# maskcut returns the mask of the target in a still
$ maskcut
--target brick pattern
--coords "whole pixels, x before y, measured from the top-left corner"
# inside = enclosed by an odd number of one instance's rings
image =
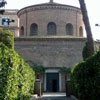
[[[26,7],[18,11],[18,15],[20,20],[20,27],[23,26],[24,26],[25,36],[29,36],[30,34],[30,27],[32,23],[36,23],[38,26],[38,35],[41,36],[46,36],[47,34],[47,26],[49,22],[54,22],[57,26],[57,35],[62,36],[62,35],[65,36],[66,34],[66,24],[70,23],[72,24],[74,29],[74,34],[72,35],[77,36],[79,36],[79,27],[81,26],[83,27],[82,15],[80,9],[78,8],[66,5],[54,4],[50,5],[49,3],[47,4],[34,5],[32,6]]]
[[[81,54],[84,45],[85,39],[75,38],[77,39],[72,38],[68,39],[66,38],[65,40],[58,38],[56,38],[56,40],[52,38],[51,39],[47,38],[44,38],[40,39],[42,38],[35,39],[37,38],[30,39],[32,38],[23,38],[17,39],[16,37],[15,42],[15,48],[20,55],[26,60],[30,60],[34,62],[34,63],[38,63],[43,65],[45,67],[62,67],[64,66],[71,67],[75,64],[81,61],[82,59],[82,52]]]

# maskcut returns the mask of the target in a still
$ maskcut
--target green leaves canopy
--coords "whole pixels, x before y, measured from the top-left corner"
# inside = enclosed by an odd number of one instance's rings
[[[13,49],[10,49],[4,45],[5,44],[0,43],[0,100],[26,100],[26,95],[27,96],[31,97],[30,96],[30,94],[33,93],[34,89],[35,74],[32,68],[26,63],[24,61]],[[29,100],[29,98],[27,99],[28,100]]]
[[[12,48],[13,50],[14,46],[14,33],[6,29],[4,29],[0,28],[0,42],[1,42],[7,46],[8,48]]]

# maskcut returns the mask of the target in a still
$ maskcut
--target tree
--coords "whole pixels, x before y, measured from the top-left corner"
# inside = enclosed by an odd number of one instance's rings
[[[6,6],[4,5],[8,3],[4,0],[0,0],[0,8]],[[0,9],[0,14],[2,14],[6,11],[4,9]]]
[[[9,48],[15,49],[14,48],[14,33],[9,30],[7,30],[0,28],[0,42],[1,42],[7,46]]]
[[[89,56],[92,56],[94,53],[94,45],[92,35],[90,24],[87,11],[86,7],[85,2],[84,0],[79,0],[80,6],[82,13],[83,17],[83,21],[85,26],[87,37],[87,49],[89,53]]]
[[[88,59],[87,58],[91,55],[88,54],[90,54],[88,50],[87,42],[86,42],[82,52],[83,59],[84,61]]]

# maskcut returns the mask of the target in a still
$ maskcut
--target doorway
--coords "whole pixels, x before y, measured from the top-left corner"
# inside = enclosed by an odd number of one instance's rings
[[[59,90],[59,73],[47,73],[46,76],[46,84],[47,82],[46,88],[47,92],[58,92]]]

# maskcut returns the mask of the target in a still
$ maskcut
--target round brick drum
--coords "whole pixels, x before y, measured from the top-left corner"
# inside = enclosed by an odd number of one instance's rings
[[[53,2],[51,1],[53,0],[50,0],[50,2],[42,4],[34,5],[26,7],[20,10],[19,10],[17,14],[20,20],[20,24],[19,22],[20,28],[20,36],[52,36],[50,35],[56,36],[54,35],[59,36],[64,36],[68,35],[69,36],[73,36],[82,37],[83,35],[83,27],[82,14],[80,9],[79,8],[67,5],[60,4]]]

